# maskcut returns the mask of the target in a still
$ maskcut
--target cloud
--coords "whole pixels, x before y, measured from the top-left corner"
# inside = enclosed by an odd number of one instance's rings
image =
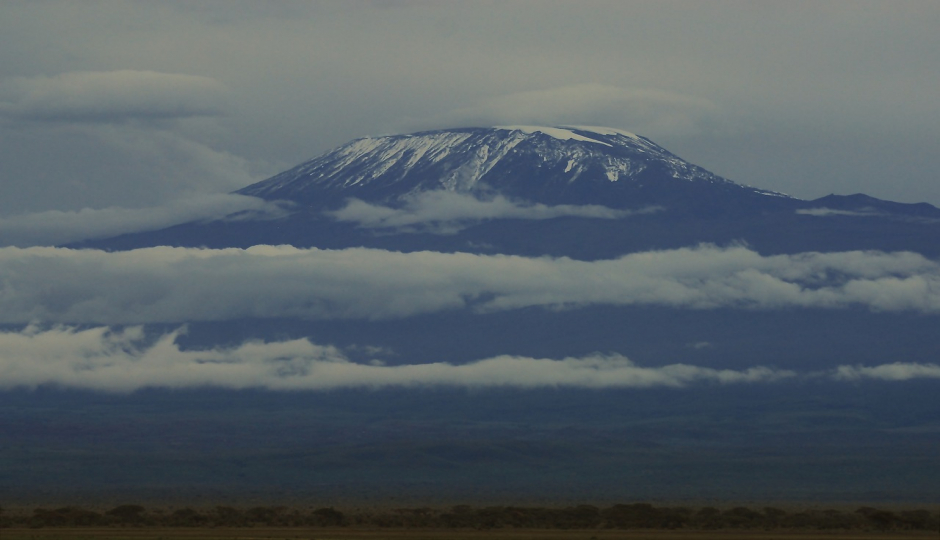
[[[356,199],[351,199],[344,208],[330,213],[332,217],[340,221],[357,223],[361,228],[395,229],[399,232],[431,232],[441,234],[454,233],[476,222],[492,219],[516,219],[539,220],[568,216],[573,216],[603,219],[618,219],[639,213],[656,212],[658,208],[651,208],[638,211],[618,210],[598,205],[564,205],[552,206],[514,202],[500,195],[484,200],[479,199],[472,195],[442,190],[418,193],[417,195],[405,199],[403,207],[395,208],[376,205]]]
[[[101,209],[86,208],[79,211],[47,211],[0,218],[0,246],[17,246],[22,247],[61,244],[148,230],[153,230],[191,221],[222,219],[227,216],[231,219],[268,219],[284,215],[287,211],[273,203],[253,197],[230,194],[212,194],[174,201],[165,206],[146,208],[129,208],[113,207]]]
[[[104,70],[116,67],[210,76],[231,88],[237,104],[221,122],[231,139],[217,147],[233,154],[289,167],[356,137],[398,130],[397,119],[434,117],[442,111],[481,109],[508,96],[527,96],[585,83],[589,86],[685,96],[715,104],[714,112],[673,100],[644,113],[642,99],[620,103],[600,90],[586,93],[610,107],[584,107],[585,118],[571,119],[576,114],[527,113],[519,120],[484,117],[479,122],[616,125],[648,136],[672,151],[727,178],[809,199],[832,193],[864,192],[886,199],[940,204],[940,182],[931,181],[940,167],[940,120],[940,70],[936,69],[938,3],[874,3],[856,13],[815,3],[770,4],[744,10],[735,1],[713,6],[686,1],[679,10],[673,2],[605,2],[597,9],[586,9],[579,3],[554,2],[534,8],[528,2],[506,2],[497,9],[480,9],[474,2],[418,3],[415,8],[366,10],[357,2],[241,3],[233,10],[226,3],[134,2],[103,10],[82,10],[81,3],[57,1],[3,3],[0,32],[5,38],[0,54],[3,76],[61,73],[68,70]],[[37,165],[28,153],[61,154],[61,148],[44,136],[5,148],[2,159],[38,183]],[[655,125],[697,126],[695,136],[662,138]],[[128,204],[150,204],[148,192]],[[550,102],[565,112],[566,99]],[[104,170],[108,161],[92,151]],[[431,127],[451,127],[451,119]],[[38,200],[32,208],[51,209]]]
[[[821,217],[832,216],[851,216],[868,217],[883,216],[885,214],[874,209],[848,210],[843,210],[820,207],[821,208],[800,209],[795,212],[799,214],[815,216]]]
[[[404,253],[362,248],[339,250],[301,249],[289,246],[255,246],[245,249],[203,249],[159,247],[116,253],[44,247],[0,249],[0,323],[141,324],[155,322],[215,321],[252,317],[297,317],[311,319],[392,319],[456,309],[490,312],[532,307],[571,309],[589,305],[655,305],[679,308],[775,309],[796,307],[838,309],[856,307],[887,311],[940,312],[940,264],[915,253],[850,252],[763,256],[744,247],[705,247],[636,253],[609,260],[587,261],[560,258],[425,252]]]
[[[758,367],[741,370],[716,369],[680,364],[652,368],[638,366],[621,355],[593,355],[581,358],[543,359],[514,356],[499,356],[465,364],[436,363],[387,366],[379,362],[353,363],[338,348],[314,344],[305,339],[271,342],[249,341],[234,347],[202,350],[181,350],[175,342],[182,329],[149,340],[141,326],[120,329],[59,327],[46,329],[30,326],[19,332],[0,332],[0,389],[49,385],[87,389],[126,392],[148,387],[185,387],[262,388],[274,390],[324,390],[340,388],[364,388],[438,386],[474,388],[504,387],[525,388],[565,387],[582,388],[624,388],[681,387],[697,384],[728,384],[765,383],[793,377],[794,372]]]
[[[224,113],[228,90],[223,84],[209,77],[148,71],[119,70],[102,72],[90,71],[69,72],[50,77],[15,78],[5,81],[0,88],[0,115],[22,120],[88,123],[115,123],[133,119],[142,120],[173,119],[220,115]]]
[[[844,365],[837,368],[832,376],[837,380],[856,381],[864,379],[871,379],[887,381],[904,381],[914,379],[940,379],[940,364],[927,364],[896,362],[871,367],[858,365],[854,366]]]
[[[136,208],[166,204],[174,206],[181,200],[231,192],[270,175],[277,168],[261,161],[253,161],[221,149],[217,138],[221,129],[213,118],[185,123],[68,124],[54,123],[34,123],[14,129],[0,129],[0,148],[6,151],[0,159],[18,153],[17,159],[32,161],[30,168],[4,169],[5,160],[0,160],[0,174],[5,180],[0,186],[0,216],[48,210],[77,211],[87,208],[129,207]],[[37,149],[19,142],[23,138],[48,141],[49,148]]]
[[[816,375],[758,366],[740,370],[711,368],[680,363],[656,367],[642,367],[620,354],[601,354],[555,359],[502,355],[462,364],[440,363],[388,365],[379,360],[352,362],[342,349],[301,339],[271,342],[247,341],[235,346],[193,350],[182,350],[176,341],[186,328],[159,335],[149,335],[143,326],[116,328],[103,326],[88,328],[58,326],[47,328],[31,325],[20,331],[0,331],[0,389],[55,386],[117,392],[128,392],[148,387],[187,388],[210,386],[232,389],[259,388],[274,390],[326,390],[344,388],[369,388],[443,386],[467,388],[512,388],[527,389],[560,387],[594,389],[643,388],[765,383],[815,379]],[[940,379],[940,366],[932,364],[893,363],[876,366],[841,366],[828,374],[835,381]]]
[[[428,118],[416,121],[415,127],[489,126],[507,124],[562,125],[591,125],[620,127],[639,133],[653,136],[684,135],[698,131],[701,120],[715,112],[717,108],[710,100],[658,89],[626,88],[602,84],[588,83],[510,93],[486,99],[475,105],[459,108]]]

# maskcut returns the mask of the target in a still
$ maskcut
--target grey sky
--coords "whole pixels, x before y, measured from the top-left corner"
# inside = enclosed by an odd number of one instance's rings
[[[53,210],[174,205],[183,199],[230,191],[284,169],[358,136],[441,127],[522,123],[609,125],[645,135],[686,159],[733,180],[806,198],[860,192],[887,199],[940,205],[940,32],[940,2],[882,2],[516,1],[436,1],[236,2],[4,1],[0,15],[0,217]]]

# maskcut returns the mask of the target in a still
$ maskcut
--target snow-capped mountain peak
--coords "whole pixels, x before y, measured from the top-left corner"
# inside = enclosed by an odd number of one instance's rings
[[[596,140],[577,133],[566,127],[551,127],[518,125],[520,126],[496,126],[495,129],[514,131],[519,131],[527,134],[538,133],[542,133],[563,141],[571,140],[575,140],[600,144],[608,146],[613,146],[608,143]]]
[[[638,251],[668,249],[707,243],[722,245],[744,242],[763,253],[796,253],[809,251],[906,250],[937,256],[940,210],[928,205],[904,205],[860,195],[805,201],[729,181],[679,158],[647,138],[619,129],[585,126],[510,126],[462,128],[360,138],[271,178],[245,188],[240,193],[270,200],[286,200],[289,211],[276,219],[229,219],[194,222],[164,229],[88,243],[79,246],[130,250],[146,245],[245,247],[257,244],[285,244],[326,249],[368,247],[399,251],[462,251],[533,256],[544,255],[596,260]]]
[[[313,205],[331,205],[349,198],[393,202],[420,192],[443,190],[465,193],[496,193],[519,199],[550,203],[596,203],[624,207],[650,203],[653,194],[689,186],[713,186],[764,194],[781,195],[739,185],[685,161],[644,137],[620,129],[586,126],[539,126],[512,125],[487,128],[460,128],[356,139],[290,170],[243,189],[239,193],[270,199],[286,199]]]

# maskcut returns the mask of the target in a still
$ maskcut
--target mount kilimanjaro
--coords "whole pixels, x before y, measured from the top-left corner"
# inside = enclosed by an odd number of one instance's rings
[[[744,243],[765,254],[855,250],[914,251],[933,256],[940,253],[940,209],[927,204],[899,204],[862,195],[830,196],[810,201],[733,182],[687,162],[644,137],[618,129],[580,126],[555,127],[506,126],[490,128],[461,128],[357,139],[286,171],[235,192],[278,202],[285,212],[277,216],[234,215],[222,220],[188,223],[165,229],[82,243],[81,247],[128,249],[158,245],[222,247],[245,247],[257,244],[279,244],[336,249],[361,246],[405,251],[424,250],[564,256],[595,260],[648,249],[666,249],[705,243]]]
[[[776,193],[741,186],[685,161],[647,139],[625,131],[607,128],[585,127],[552,128],[529,126],[510,126],[488,129],[470,128],[358,139],[267,180],[243,189],[239,193],[270,199],[287,199],[319,206],[351,197],[372,201],[391,201],[419,193],[437,190],[485,195],[495,192],[512,198],[547,204],[597,204],[622,208],[671,200],[710,192],[742,197],[757,195],[783,196]]]
[[[935,501],[940,472],[940,404],[936,385],[940,378],[940,209],[926,204],[900,204],[861,195],[831,196],[809,201],[736,183],[689,163],[643,137],[609,128],[511,126],[444,130],[358,139],[237,193],[270,201],[273,212],[240,214],[81,244],[103,250],[15,249],[22,262],[3,275],[5,307],[83,327],[60,329],[44,353],[52,359],[86,349],[96,334],[108,340],[98,363],[117,383],[140,389],[116,396],[46,388],[4,394],[0,432],[14,434],[14,444],[0,445],[0,490],[102,493],[101,485],[171,494],[206,492],[256,499],[260,493],[283,499],[414,500],[646,500]],[[89,380],[94,365],[83,358],[64,369],[66,380]],[[39,339],[40,327],[30,324],[14,344]],[[144,352],[123,361],[136,335]],[[154,246],[248,249],[139,249]]]

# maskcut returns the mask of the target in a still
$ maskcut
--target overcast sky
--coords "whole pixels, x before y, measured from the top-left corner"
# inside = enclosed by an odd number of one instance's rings
[[[608,125],[645,135],[686,159],[733,180],[806,198],[862,192],[885,199],[940,205],[940,2],[656,1],[351,1],[317,2],[9,0],[0,4],[0,218],[40,212],[112,208],[169,207],[206,197],[216,209],[227,204],[212,198],[287,168],[356,137],[443,127],[523,123]]]

